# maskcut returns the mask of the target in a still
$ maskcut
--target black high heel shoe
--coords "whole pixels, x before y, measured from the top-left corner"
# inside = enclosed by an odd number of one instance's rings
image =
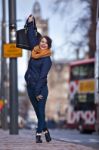
[[[42,143],[41,136],[42,135],[36,135],[36,143]]]
[[[44,132],[46,141],[49,142],[52,140],[50,134],[48,130],[47,130]]]

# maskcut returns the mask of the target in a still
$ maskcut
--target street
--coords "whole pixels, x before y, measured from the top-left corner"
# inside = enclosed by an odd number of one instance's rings
[[[51,133],[52,137],[58,140],[64,141],[68,142],[75,143],[83,145],[97,149],[99,149],[99,134],[95,133],[95,132],[92,134],[82,134],[78,132],[80,131],[74,130],[66,130],[68,129],[64,130],[66,129],[60,129],[62,130],[54,129],[56,130],[51,130]]]

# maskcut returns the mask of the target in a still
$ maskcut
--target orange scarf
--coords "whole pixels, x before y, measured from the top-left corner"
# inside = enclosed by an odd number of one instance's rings
[[[46,49],[42,50],[38,47],[40,46],[35,46],[33,50],[32,51],[32,55],[31,53],[32,57],[32,58],[36,59],[48,56],[51,56],[51,50],[50,49]]]

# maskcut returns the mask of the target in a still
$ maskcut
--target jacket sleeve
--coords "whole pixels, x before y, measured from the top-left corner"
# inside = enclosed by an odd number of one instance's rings
[[[36,32],[34,28],[33,27],[33,22],[31,22],[27,24],[28,30],[27,31],[27,35],[28,39],[31,49],[35,48],[33,47],[39,44],[39,39],[37,37],[35,32]]]
[[[52,64],[50,57],[46,57],[43,62],[41,70],[40,77],[38,81],[36,86],[35,91],[36,95],[35,93],[36,96],[40,95],[41,90],[43,86],[47,83],[47,76]]]

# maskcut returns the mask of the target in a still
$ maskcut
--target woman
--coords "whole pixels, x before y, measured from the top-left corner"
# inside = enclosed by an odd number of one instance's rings
[[[27,84],[27,89],[30,100],[34,108],[38,121],[38,125],[36,133],[36,143],[42,143],[41,135],[43,131],[45,135],[45,137],[47,142],[50,142],[51,140],[50,134],[47,128],[46,122],[45,119],[45,107],[48,94],[47,80],[47,76],[52,64],[50,57],[51,56],[51,52],[50,48],[51,48],[52,41],[48,36],[44,36],[37,38],[38,37],[34,37],[35,32],[33,26],[33,16],[30,16],[28,19],[28,37],[31,48],[32,49],[31,54],[31,59],[30,57],[28,68],[25,75],[25,79]]]

